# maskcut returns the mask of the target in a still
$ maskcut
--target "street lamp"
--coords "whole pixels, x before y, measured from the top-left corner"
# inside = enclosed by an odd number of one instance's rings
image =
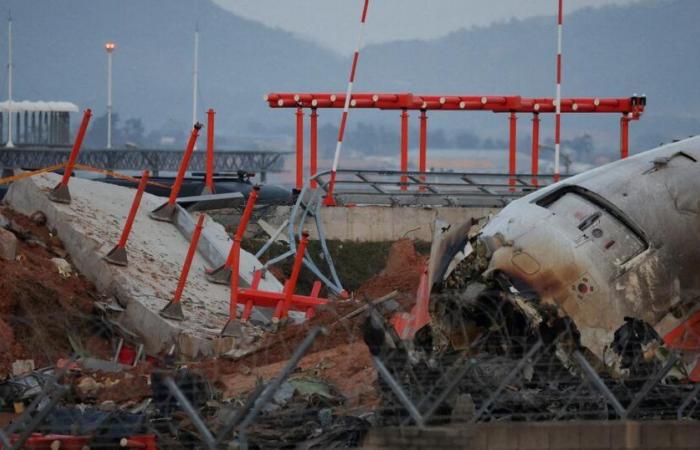
[[[112,42],[107,42],[105,45],[105,50],[107,51],[108,59],[108,69],[107,92],[107,148],[110,149],[112,148],[112,54],[116,47],[116,45]]]
[[[5,146],[8,148],[14,148],[12,131],[13,125],[12,117],[14,112],[13,107],[13,68],[12,39],[12,18],[10,14],[8,21],[8,67],[7,65],[8,72],[7,76],[8,84],[8,138]]]

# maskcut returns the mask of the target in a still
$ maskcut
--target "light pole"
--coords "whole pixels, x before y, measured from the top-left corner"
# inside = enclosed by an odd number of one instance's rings
[[[110,149],[112,148],[112,54],[116,47],[116,45],[112,42],[108,42],[104,45],[108,56],[108,68],[107,91],[107,148]]]
[[[12,18],[10,14],[8,21],[8,72],[7,76],[8,84],[8,137],[5,147],[12,148],[14,147],[13,140],[13,124],[12,117],[14,112],[13,105],[13,65],[12,42]]]
[[[194,40],[193,70],[193,76],[192,117],[192,123],[198,123],[197,118],[198,76],[198,55],[199,39],[199,35],[198,24],[195,29]],[[198,148],[195,142],[195,150]]]

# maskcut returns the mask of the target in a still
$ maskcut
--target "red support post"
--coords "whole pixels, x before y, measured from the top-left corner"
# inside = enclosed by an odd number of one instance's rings
[[[236,261],[240,252],[240,243],[242,240],[259,194],[260,186],[254,186],[251,190],[242,215],[238,225],[236,233],[234,237],[233,242],[226,260],[223,266],[216,268],[206,275],[209,281],[220,284],[229,284],[229,278],[238,278],[232,275],[232,269],[238,270],[238,265]]]
[[[303,232],[297,249],[294,263],[291,275],[286,286],[284,301],[284,305],[281,312],[280,318],[285,318],[288,314],[298,279],[306,249],[308,243],[309,233],[307,232]]]
[[[512,111],[509,118],[509,166],[509,184],[511,192],[515,191],[516,180],[515,179],[517,159],[517,117],[516,113]]]
[[[128,262],[126,250],[126,244],[142,198],[144,192],[149,178],[149,171],[145,170],[142,174],[135,196],[122,233],[118,243],[104,258],[107,262],[118,265],[126,266]]]
[[[240,257],[241,239],[236,235],[232,246],[230,255],[231,259],[231,266],[232,272],[230,278],[230,293],[229,316],[229,322],[222,332],[224,335],[230,334],[225,331],[229,326],[230,323],[236,320],[238,303],[240,267]]]
[[[312,290],[309,296],[313,298],[317,298],[319,297],[322,286],[321,282],[317,280],[318,281],[315,281],[312,287]],[[313,318],[315,314],[315,308],[311,307],[308,307],[305,313],[305,317],[307,320]]]
[[[419,171],[425,173],[427,170],[427,114],[425,109],[422,109],[420,117],[420,137],[419,160]],[[425,182],[426,178],[423,174],[420,178],[421,182]],[[421,186],[419,191],[424,191],[426,186]]]
[[[184,320],[184,316],[181,305],[181,299],[194,256],[197,249],[198,243],[203,227],[205,215],[201,214],[199,217],[192,235],[189,247],[174,296],[172,301],[161,310],[160,314],[164,317],[174,320]]]
[[[204,126],[200,123],[196,123],[193,127],[188,143],[182,158],[176,178],[172,186],[168,202],[150,213],[149,215],[152,219],[169,222],[172,222],[172,217],[175,211],[175,204],[189,164],[199,134],[199,130]]]
[[[241,319],[242,322],[247,322],[252,312],[252,309],[254,305],[254,301],[252,299],[248,299],[245,303],[244,310]],[[251,285],[251,290],[258,290],[263,274],[263,270],[260,269],[255,271],[253,275],[253,279]],[[238,301],[238,296],[236,296],[236,304]]]
[[[409,313],[398,313],[393,316],[390,321],[394,328],[400,339],[405,340],[414,337],[416,332],[430,323],[430,288],[428,284],[428,267],[426,266],[423,270],[417,290],[416,295],[416,303]]]
[[[202,123],[196,123],[193,128],[184,154],[175,180],[173,185],[171,188],[171,192],[167,203],[173,206],[177,198],[187,170],[199,133],[199,131],[202,127]]]
[[[313,177],[317,174],[318,166],[317,156],[318,150],[318,119],[317,108],[313,108],[310,117],[310,168],[311,188],[313,189],[317,188],[317,181]]]
[[[540,122],[539,113],[534,113],[532,121],[532,140],[531,163],[532,182],[533,186],[538,187],[539,158],[539,134]]]
[[[62,179],[58,185],[49,193],[49,197],[52,201],[69,204],[71,201],[71,197],[68,188],[68,184],[72,171],[74,167],[86,133],[90,119],[92,115],[91,109],[86,109],[84,112],[83,117],[70,154],[69,159],[66,165]]]
[[[215,191],[213,179],[214,155],[214,146],[215,112],[212,108],[207,111],[207,140],[206,153],[207,157],[206,164],[206,175],[204,193],[213,194]]]
[[[408,120],[409,116],[407,110],[408,109],[403,108],[401,116],[401,163],[401,172],[407,173],[408,169]],[[408,178],[406,175],[401,175],[401,190],[407,190],[407,186]]]
[[[237,227],[235,237],[242,240],[244,234],[247,227],[249,221],[252,215],[253,209],[257,200],[259,194],[260,186],[253,186],[249,194],[248,200],[245,207],[240,221]],[[231,258],[231,254],[229,254],[229,259]]]
[[[303,140],[304,114],[303,109],[299,107],[296,112],[296,185],[295,183],[296,189],[301,190],[303,186],[303,151],[304,153]]]
[[[620,121],[620,129],[621,127],[620,136],[621,142],[620,147],[620,151],[621,159],[626,159],[629,155],[629,125],[630,119],[627,113],[624,113]]]

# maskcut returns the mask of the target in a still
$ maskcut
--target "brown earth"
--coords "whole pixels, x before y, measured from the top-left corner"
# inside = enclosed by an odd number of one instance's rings
[[[36,367],[52,365],[59,358],[68,356],[72,351],[71,341],[96,356],[103,357],[108,346],[103,339],[95,336],[95,319],[92,314],[93,304],[98,295],[93,285],[75,272],[63,278],[50,258],[63,257],[70,261],[59,239],[44,225],[39,225],[30,219],[7,208],[0,208],[0,213],[11,221],[10,230],[18,237],[17,258],[13,261],[0,260],[0,379],[8,374],[13,361],[17,359],[34,359]]]
[[[319,336],[300,363],[294,376],[301,374],[323,379],[334,385],[348,399],[344,406],[349,409],[360,409],[376,405],[378,398],[375,388],[376,375],[369,352],[362,338],[362,326],[367,313],[357,314],[350,318],[345,316],[365,306],[367,302],[396,290],[401,292],[400,305],[410,309],[427,256],[418,254],[411,239],[402,239],[391,246],[385,268],[358,288],[350,300],[333,302],[318,311],[314,318],[300,325],[284,325],[275,333],[268,333],[260,349],[235,361],[215,358],[192,364],[192,368],[201,370],[228,397],[237,397],[252,389],[259,379],[269,379],[279,372],[293,352],[314,326],[323,326],[329,333]],[[61,256],[70,261],[60,241],[46,226],[37,224],[29,218],[4,208],[0,212],[12,222],[11,230],[18,236],[18,258],[13,262],[0,261],[0,377],[8,373],[12,361],[19,359],[34,359],[37,367],[54,364],[57,359],[67,357],[76,343],[97,358],[109,358],[110,341],[95,335],[97,319],[92,314],[94,300],[99,298],[93,286],[77,273],[63,278],[50,259]],[[150,395],[148,376],[149,369],[145,367],[117,374],[81,373],[80,377],[90,377],[102,386],[91,401],[100,402],[110,400],[120,403],[137,401]]]
[[[399,303],[407,311],[413,304],[416,291],[427,257],[416,252],[413,241],[404,238],[392,244],[386,267],[377,275],[362,285],[349,301],[335,301],[318,310],[314,318],[302,324],[283,326],[275,333],[268,333],[259,349],[234,361],[223,359],[213,359],[197,365],[224,393],[225,397],[239,396],[252,389],[258,379],[269,379],[279,372],[293,352],[314,326],[323,326],[329,333],[319,336],[299,364],[298,372],[305,374],[310,373],[331,383],[348,399],[346,406],[350,408],[368,407],[378,399],[375,387],[376,375],[369,352],[362,338],[362,325],[366,318],[366,313],[360,313],[348,319],[344,316],[366,305],[366,301],[378,298],[395,290],[399,292]]]
[[[379,398],[374,387],[376,373],[371,360],[369,352],[363,341],[342,345],[329,349],[309,354],[301,360],[296,371],[291,377],[311,377],[324,380],[333,385],[346,399],[344,406],[347,412],[364,408],[370,408],[377,405]],[[271,364],[249,368],[242,364],[235,373],[218,376],[219,387],[223,389],[224,398],[238,397],[252,390],[260,379],[271,379],[280,372],[287,362],[283,360]]]
[[[412,240],[406,238],[397,241],[391,246],[386,266],[379,274],[365,282],[354,294],[356,297],[377,298],[387,294],[394,290],[408,294],[414,294],[417,289],[423,269],[428,260],[427,256],[418,253]]]

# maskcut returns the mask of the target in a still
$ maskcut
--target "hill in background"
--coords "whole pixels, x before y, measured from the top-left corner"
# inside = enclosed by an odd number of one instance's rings
[[[269,110],[261,98],[268,91],[344,91],[350,59],[290,34],[241,18],[205,0],[201,0],[196,11],[191,0],[73,0],[69,2],[9,0],[15,27],[15,99],[66,100],[94,109],[98,116],[105,112],[106,60],[103,43],[113,39],[118,45],[114,58],[114,107],[123,121],[140,118],[144,137],[154,130],[185,134],[191,125],[191,90],[193,35],[196,17],[200,30],[200,116],[209,106],[217,110],[218,130],[233,147],[272,136],[284,139],[293,132],[293,111]],[[647,0],[629,5],[580,10],[565,17],[564,96],[624,96],[644,92],[649,98],[648,114],[631,128],[635,149],[651,147],[661,142],[700,131],[700,62],[698,57],[700,2],[693,0]],[[555,25],[553,17],[539,17],[458,31],[432,41],[406,41],[369,46],[362,52],[356,91],[412,91],[417,93],[520,94],[526,96],[551,96],[554,92]],[[460,132],[477,130],[481,138],[505,138],[507,118],[483,113],[433,113],[430,128],[455,136]],[[576,117],[565,117],[565,135],[592,134],[598,146],[616,147],[618,117]],[[398,114],[357,111],[350,120],[353,130],[363,122],[398,133]],[[338,111],[323,111],[321,121],[336,126]],[[528,133],[530,119],[522,116],[519,122],[523,135]],[[354,133],[360,137],[347,144],[362,147],[362,133]],[[545,121],[544,137],[550,135],[551,119]],[[6,97],[6,81],[3,73],[1,96]],[[2,55],[6,54],[6,41],[2,39]],[[371,21],[368,26],[385,26]],[[129,127],[139,129],[133,120]]]

